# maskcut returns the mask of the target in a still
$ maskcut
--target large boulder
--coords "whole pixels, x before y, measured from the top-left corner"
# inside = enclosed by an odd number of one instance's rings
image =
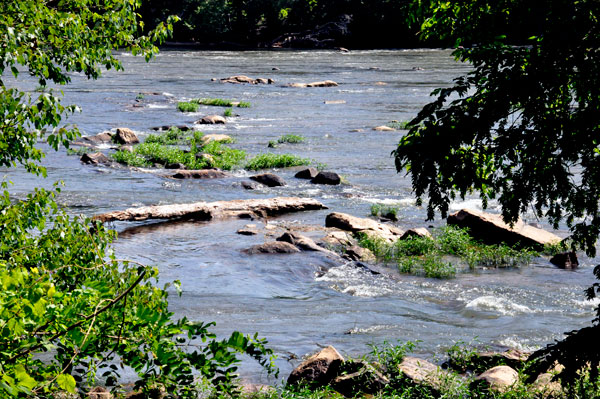
[[[286,184],[285,180],[277,175],[270,173],[258,174],[260,175],[251,176],[250,179],[267,186],[270,187],[285,186]]]
[[[370,236],[375,236],[383,239],[391,243],[399,239],[404,233],[404,231],[394,226],[379,223],[371,219],[361,218],[356,217],[343,213],[335,212],[330,214],[326,218],[326,227],[334,227],[345,231],[349,231],[353,233],[364,233]]]
[[[282,254],[297,253],[301,251],[298,248],[290,243],[278,241],[274,241],[272,242],[268,242],[250,247],[249,249],[245,250],[245,252],[251,255],[258,254]]]
[[[482,388],[494,391],[505,391],[518,382],[518,373],[511,367],[502,365],[494,367],[477,376],[472,383],[472,387]]]
[[[222,116],[218,115],[209,115],[205,116],[201,119],[195,122],[198,124],[224,124],[226,123],[226,119]]]
[[[117,128],[115,134],[112,139],[115,143],[122,144],[135,144],[140,142],[137,136],[131,129],[127,128]]]
[[[540,249],[547,244],[556,244],[560,242],[561,238],[550,232],[525,224],[522,220],[518,220],[512,227],[504,222],[501,215],[493,214],[474,210],[464,209],[448,216],[447,223],[450,225],[456,225],[464,228],[468,228],[472,236],[489,244],[500,244],[517,245],[523,247],[529,247]]]
[[[337,377],[340,367],[345,360],[339,352],[332,346],[329,346],[308,358],[292,371],[287,381],[288,384],[293,385],[304,382],[305,383],[320,385],[328,385],[333,379]]]
[[[100,152],[95,152],[97,153],[87,154],[83,154],[81,158],[80,159],[81,162],[85,164],[90,164],[94,165],[103,164],[107,165],[112,163],[112,162],[107,156]]]
[[[321,171],[311,180],[311,183],[316,184],[335,185],[339,185],[341,182],[341,177],[337,174],[338,173]]]
[[[176,171],[176,173],[172,175],[173,178],[180,179],[208,179],[223,178],[229,176],[229,175],[221,170],[217,169],[212,169],[190,170],[183,170],[181,169]]]

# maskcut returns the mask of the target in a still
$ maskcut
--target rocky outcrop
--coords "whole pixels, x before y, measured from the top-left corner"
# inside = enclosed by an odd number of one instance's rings
[[[356,217],[343,213],[336,212],[329,214],[326,218],[326,227],[334,227],[338,229],[355,233],[364,233],[370,236],[375,236],[383,239],[389,242],[394,242],[404,234],[404,231],[396,227],[377,222],[371,219],[361,218]]]
[[[246,84],[270,84],[274,83],[274,80],[270,78],[260,78],[254,79],[244,75],[236,75],[225,78],[220,79],[221,83]]]
[[[274,241],[272,242],[268,242],[261,244],[253,246],[243,252],[251,255],[258,254],[283,254],[296,253],[300,252],[300,249],[290,243],[278,241]]]
[[[212,169],[190,170],[183,170],[181,169],[176,171],[176,173],[172,175],[173,178],[178,179],[212,179],[228,177],[230,175],[218,169]]]
[[[569,252],[565,252],[554,255],[550,260],[551,263],[558,267],[562,269],[576,269],[579,265],[577,256],[575,252],[571,251]]]
[[[122,144],[136,144],[140,142],[137,136],[131,129],[127,128],[117,128],[115,134],[112,139],[115,143]]]
[[[96,152],[96,153],[87,154],[87,153],[82,155],[80,159],[81,162],[85,164],[89,164],[96,165],[102,164],[107,165],[112,163],[112,161],[107,156],[100,152]]]
[[[291,87],[299,88],[316,87],[337,87],[338,83],[335,82],[330,80],[326,80],[324,81],[320,81],[309,83],[292,83],[287,86]]]
[[[205,116],[201,119],[197,121],[196,120],[196,124],[224,124],[226,123],[226,119],[222,116],[218,115],[208,115],[206,116]]]
[[[200,141],[203,146],[210,143],[214,141],[219,142],[230,142],[233,140],[229,135],[223,134],[208,134],[201,137]]]
[[[250,179],[267,186],[270,187],[285,186],[286,184],[285,180],[278,176],[274,174],[270,173],[258,174],[260,175],[251,176]]]
[[[317,174],[311,181],[311,183],[315,184],[334,185],[339,185],[341,182],[341,177],[336,173],[332,172],[328,172],[322,171]]]
[[[304,179],[312,179],[317,176],[318,172],[319,173],[317,169],[313,167],[309,167],[301,170],[297,172],[294,176],[295,178]]]
[[[308,198],[278,197],[280,198],[239,200],[208,202],[200,202],[188,204],[181,204],[148,206],[136,208],[130,208],[123,211],[116,211],[94,216],[93,219],[103,222],[119,221],[136,221],[152,219],[187,220],[207,220],[234,217],[271,217],[289,213],[312,210],[327,209],[323,204],[316,200]]]
[[[518,220],[512,227],[504,222],[501,215],[493,214],[474,210],[464,209],[449,216],[447,220],[448,224],[470,229],[469,230],[470,234],[474,237],[488,244],[500,244],[517,245],[523,247],[530,247],[538,249],[542,249],[545,244],[556,244],[560,242],[561,238],[550,232],[525,224],[522,220]]]
[[[333,379],[337,377],[340,367],[345,360],[333,346],[329,346],[319,352],[311,356],[294,369],[288,378],[287,383],[291,385],[302,383],[307,383],[317,385],[328,385]]]
[[[269,45],[270,47],[283,48],[310,48],[325,49],[323,48],[337,49],[344,45],[350,35],[349,26],[352,18],[348,15],[341,15],[338,20],[319,25],[313,29],[295,33],[286,33],[273,40]]]
[[[512,368],[508,366],[496,366],[486,371],[475,378],[471,385],[474,388],[482,388],[494,391],[504,391],[518,382],[518,373]]]
[[[307,251],[315,251],[320,252],[335,258],[340,258],[335,252],[329,250],[322,247],[317,244],[310,238],[294,232],[286,232],[276,239],[277,241],[286,242],[291,244],[302,250]]]

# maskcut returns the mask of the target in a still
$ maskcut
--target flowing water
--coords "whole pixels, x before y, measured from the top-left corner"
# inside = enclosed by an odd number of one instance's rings
[[[155,172],[82,165],[77,156],[67,156],[66,151],[49,152],[45,162],[50,177],[42,185],[61,179],[67,184],[60,199],[72,213],[91,215],[134,206],[282,196],[314,197],[330,209],[292,215],[268,221],[273,224],[323,226],[328,211],[339,211],[366,218],[373,202],[399,206],[400,227],[439,226],[441,221],[425,222],[425,211],[415,206],[408,177],[396,173],[390,154],[404,132],[377,132],[370,129],[393,120],[409,120],[430,98],[431,89],[449,84],[453,78],[468,71],[467,67],[454,62],[448,51],[436,50],[331,52],[327,51],[287,51],[203,52],[165,50],[152,63],[123,54],[124,72],[109,72],[96,82],[73,76],[73,83],[65,88],[65,103],[78,103],[83,111],[68,119],[88,135],[123,126],[132,128],[143,139],[154,125],[191,124],[205,114],[223,112],[223,108],[202,107],[196,114],[183,114],[176,110],[176,102],[195,97],[218,97],[252,102],[251,108],[234,108],[238,115],[222,126],[201,127],[205,133],[226,133],[236,140],[232,146],[254,154],[267,152],[267,143],[289,133],[306,137],[306,143],[282,145],[271,151],[308,157],[343,175],[349,184],[338,186],[317,186],[293,178],[293,171],[275,171],[288,181],[288,186],[247,191],[239,186],[250,174],[239,170],[231,178],[215,180],[172,181]],[[209,223],[115,223],[120,236],[114,247],[118,256],[156,265],[161,270],[161,281],[182,280],[183,297],[171,296],[172,311],[193,320],[218,322],[213,330],[222,336],[234,330],[265,336],[280,359],[276,362],[285,377],[301,356],[330,343],[347,355],[360,356],[369,350],[368,344],[421,340],[416,350],[429,357],[439,357],[453,342],[477,340],[484,344],[532,349],[562,337],[562,333],[588,324],[598,303],[585,301],[583,290],[593,282],[592,259],[583,258],[577,271],[558,270],[543,258],[524,268],[461,273],[453,280],[438,280],[401,275],[395,278],[371,274],[314,254],[268,255],[247,256],[242,250],[273,237],[239,235],[235,232],[249,221],[232,220]],[[14,183],[13,192],[20,197],[41,181],[18,170],[4,172]],[[232,85],[210,80],[237,74],[275,79],[274,85]],[[329,79],[341,83],[337,88],[288,88],[286,83],[319,81]],[[241,367],[243,377],[255,381],[265,380],[264,372],[249,360]],[[476,198],[453,204],[453,209],[481,207]],[[36,86],[27,81],[19,83],[32,90]],[[137,93],[144,93],[144,99],[136,103]]]

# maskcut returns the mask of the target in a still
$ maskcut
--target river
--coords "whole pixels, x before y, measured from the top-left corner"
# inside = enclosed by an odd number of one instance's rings
[[[122,53],[125,72],[107,71],[99,81],[88,81],[74,74],[72,84],[64,87],[65,103],[77,103],[83,110],[68,119],[88,135],[119,127],[130,127],[143,139],[155,125],[190,124],[201,116],[224,109],[203,107],[195,114],[178,113],[175,102],[196,97],[215,97],[249,101],[252,107],[234,109],[238,115],[222,126],[201,127],[205,133],[226,133],[235,139],[233,146],[253,154],[267,152],[267,143],[285,134],[303,135],[307,142],[268,150],[278,153],[288,152],[312,159],[343,175],[348,184],[320,187],[294,178],[292,170],[275,171],[288,182],[288,186],[247,191],[238,184],[250,174],[239,170],[231,178],[214,180],[174,181],[146,171],[82,165],[77,156],[68,156],[64,149],[47,155],[48,178],[45,183],[18,170],[3,171],[15,183],[12,192],[21,197],[33,187],[62,179],[66,184],[60,199],[72,213],[91,215],[134,206],[281,196],[314,197],[330,208],[269,220],[269,224],[324,225],[325,216],[333,210],[367,218],[373,203],[399,206],[399,227],[441,226],[443,221],[425,222],[425,210],[415,206],[408,177],[396,172],[390,154],[404,132],[377,132],[370,129],[393,120],[409,120],[430,98],[429,93],[469,70],[467,66],[455,62],[447,50],[366,51],[250,51],[242,52],[165,50],[151,63]],[[282,378],[287,375],[303,355],[329,343],[346,355],[359,356],[369,351],[369,343],[420,341],[415,352],[440,359],[445,349],[459,340],[531,350],[561,337],[563,332],[589,325],[596,304],[585,301],[583,290],[593,282],[593,260],[580,256],[581,266],[577,271],[559,270],[541,257],[525,268],[465,272],[448,281],[406,276],[395,279],[380,275],[372,275],[314,254],[268,255],[247,256],[242,250],[267,239],[263,234],[248,237],[235,234],[248,220],[231,220],[222,222],[165,224],[117,223],[112,226],[121,234],[114,246],[116,255],[159,267],[162,283],[176,279],[183,282],[183,297],[171,296],[170,306],[177,316],[218,323],[213,331],[222,336],[234,330],[265,336],[277,356]],[[275,79],[273,85],[233,85],[210,80],[238,74]],[[256,382],[268,380],[258,365],[246,360],[240,369],[243,377]],[[286,83],[314,81],[332,79],[341,85],[329,88],[288,88]],[[481,207],[476,197],[452,204],[452,209]],[[33,90],[35,86],[26,80],[20,84]],[[145,97],[136,103],[139,92]],[[556,233],[565,237],[566,229]],[[524,217],[535,222],[532,214]]]

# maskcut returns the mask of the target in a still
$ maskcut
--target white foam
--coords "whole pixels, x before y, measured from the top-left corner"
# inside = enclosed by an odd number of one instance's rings
[[[483,311],[491,311],[506,315],[513,316],[519,313],[531,313],[534,311],[527,306],[518,304],[502,297],[490,296],[482,296],[477,298],[476,298],[467,303],[466,308]]]
[[[147,108],[154,109],[164,109],[171,108],[172,106],[168,104],[149,104],[148,103]]]
[[[383,199],[375,198],[361,198],[366,202],[377,204],[387,205],[406,206],[411,206],[415,205],[416,201],[414,198],[407,197],[402,199],[395,199],[387,198]]]

